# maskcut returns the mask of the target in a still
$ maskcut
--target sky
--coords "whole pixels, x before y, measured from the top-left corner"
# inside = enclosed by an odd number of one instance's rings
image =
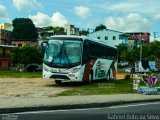
[[[31,18],[34,23],[37,27],[54,26],[62,26],[62,27],[66,24],[71,24],[82,29],[82,28],[87,30],[87,28],[93,29],[100,24],[104,24],[109,29],[125,32],[150,32],[152,37],[152,32],[156,32],[156,36],[159,37],[160,35],[160,9],[159,4],[160,6],[160,0],[0,0],[0,23],[7,22],[12,23],[12,20],[16,18]]]

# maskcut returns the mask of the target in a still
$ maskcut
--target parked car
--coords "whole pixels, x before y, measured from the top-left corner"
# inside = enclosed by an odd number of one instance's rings
[[[28,72],[41,72],[42,71],[42,67],[36,64],[31,64],[27,66],[26,69]]]
[[[122,67],[125,67],[129,65],[130,64],[126,61],[120,61],[119,65]]]
[[[130,73],[131,73],[133,69],[133,73],[135,71],[133,67],[128,67],[123,69],[125,70],[123,71]]]

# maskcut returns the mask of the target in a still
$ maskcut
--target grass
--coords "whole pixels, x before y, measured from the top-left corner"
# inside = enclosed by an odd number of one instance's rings
[[[125,80],[113,80],[108,82],[106,81],[97,81],[93,83],[92,83],[89,85],[82,85],[76,86],[70,90],[64,91],[60,93],[56,94],[56,96],[74,96],[78,95],[76,96],[92,95],[99,95],[116,94],[125,94],[134,93],[137,91],[133,90],[132,91],[133,84],[130,83],[132,83],[132,79],[125,79],[127,80],[123,79]],[[140,86],[146,86],[146,82],[145,84],[142,80],[140,83]],[[153,87],[160,87],[160,83],[156,82],[158,83]]]
[[[30,72],[32,73],[28,72],[24,72],[10,71],[0,71],[0,78],[41,78],[42,77],[42,73],[40,72]]]
[[[89,84],[91,85],[83,85],[77,86],[74,88],[70,90],[64,91],[60,93],[56,94],[56,96],[68,96],[83,95],[81,96],[86,95],[97,95],[114,94],[124,94],[131,93],[131,80],[112,80],[114,81],[110,81],[108,82],[104,81],[98,82],[99,81]]]

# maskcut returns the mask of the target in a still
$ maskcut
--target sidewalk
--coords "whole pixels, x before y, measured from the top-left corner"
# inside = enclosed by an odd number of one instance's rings
[[[131,94],[115,94],[113,95],[101,95],[83,96],[72,96],[54,97],[42,98],[20,97],[1,97],[0,100],[0,114],[5,113],[22,112],[26,111],[45,110],[52,110],[65,109],[69,109],[95,107],[105,107],[117,104],[131,103],[140,102],[156,101],[160,101],[160,95],[149,95]]]

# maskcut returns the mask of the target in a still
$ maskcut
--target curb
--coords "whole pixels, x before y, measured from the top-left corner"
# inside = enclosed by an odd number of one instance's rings
[[[96,103],[84,104],[78,104],[66,105],[62,105],[46,106],[41,106],[29,107],[25,107],[9,108],[0,108],[0,114],[6,114],[11,113],[24,112],[39,111],[55,110],[60,110],[75,109],[89,108],[102,107],[109,107],[115,105],[119,105],[131,103],[135,103],[148,102],[153,102],[160,101],[160,99],[151,99],[147,100],[141,100],[127,101],[111,102]]]

